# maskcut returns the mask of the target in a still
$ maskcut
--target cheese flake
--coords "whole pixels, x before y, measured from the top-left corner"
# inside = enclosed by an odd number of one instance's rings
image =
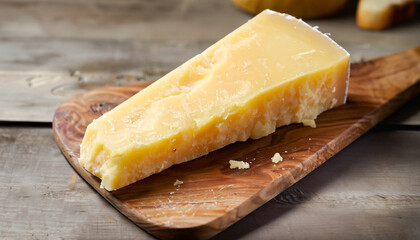
[[[278,163],[283,161],[283,159],[281,155],[277,152],[278,153],[275,153],[273,157],[271,159],[273,163]]]
[[[173,185],[175,186],[179,186],[179,185],[183,184],[183,181],[177,179],[174,183]]]
[[[249,169],[249,163],[242,161],[231,160],[229,162],[231,170],[232,169],[236,169],[234,168],[241,169]]]
[[[302,123],[304,126],[308,126],[314,128],[316,128],[316,125],[315,120],[303,120]]]

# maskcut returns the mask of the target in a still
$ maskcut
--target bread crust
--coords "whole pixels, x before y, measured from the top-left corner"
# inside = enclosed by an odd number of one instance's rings
[[[398,3],[391,3],[387,6],[381,9],[377,9],[373,10],[369,7],[365,0],[360,0],[358,4],[356,16],[357,25],[361,28],[365,29],[374,30],[382,30],[390,27],[397,23],[398,23],[414,16],[416,3],[414,0],[409,0]]]
[[[266,9],[269,9],[283,13],[286,13],[294,16],[298,18],[309,19],[313,19],[326,17],[331,16],[339,12],[346,4],[349,0],[281,0],[231,0],[234,5],[240,9],[255,15]]]

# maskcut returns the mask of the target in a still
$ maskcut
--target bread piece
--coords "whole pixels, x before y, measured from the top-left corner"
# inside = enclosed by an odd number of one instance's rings
[[[373,30],[380,30],[388,28],[396,23],[400,22],[409,18],[413,17],[415,12],[415,0],[360,0],[358,4],[356,17],[357,19],[357,25],[361,28]]]
[[[286,13],[299,18],[310,19],[326,17],[334,15],[338,12],[344,7],[348,0],[316,0],[318,1],[310,0],[231,0],[237,7],[243,10],[255,15],[266,9],[274,10],[282,13]]]

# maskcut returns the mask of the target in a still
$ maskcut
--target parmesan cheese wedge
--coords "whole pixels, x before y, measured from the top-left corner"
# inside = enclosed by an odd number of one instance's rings
[[[276,127],[315,119],[323,111],[345,103],[349,70],[349,54],[342,48],[325,35],[301,21],[291,16],[266,10],[255,17],[210,47],[90,124],[87,128],[80,150],[80,165],[102,180],[101,185],[108,190],[115,190],[168,168],[173,165],[188,161],[235,142],[260,138],[274,132]]]

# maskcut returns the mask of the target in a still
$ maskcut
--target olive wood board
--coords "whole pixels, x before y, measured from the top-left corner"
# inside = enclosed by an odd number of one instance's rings
[[[213,236],[256,209],[305,176],[370,129],[420,92],[420,45],[418,47],[367,62],[351,64],[351,70],[347,104],[323,113],[316,120],[316,128],[304,127],[300,123],[278,128],[274,133],[260,139],[235,143],[192,161],[173,166],[166,170],[118,190],[109,192],[100,187],[100,180],[88,172],[78,163],[79,147],[88,124],[150,84],[145,82],[133,85],[93,90],[76,95],[63,102],[56,111],[53,120],[54,135],[59,147],[74,170],[114,207],[140,227],[154,236],[165,239],[176,238],[206,239]],[[244,161],[250,163],[250,168],[243,170],[229,168],[229,159]],[[284,160],[275,165],[270,159],[276,152],[280,153]],[[183,185],[173,186],[176,179],[183,181]]]

